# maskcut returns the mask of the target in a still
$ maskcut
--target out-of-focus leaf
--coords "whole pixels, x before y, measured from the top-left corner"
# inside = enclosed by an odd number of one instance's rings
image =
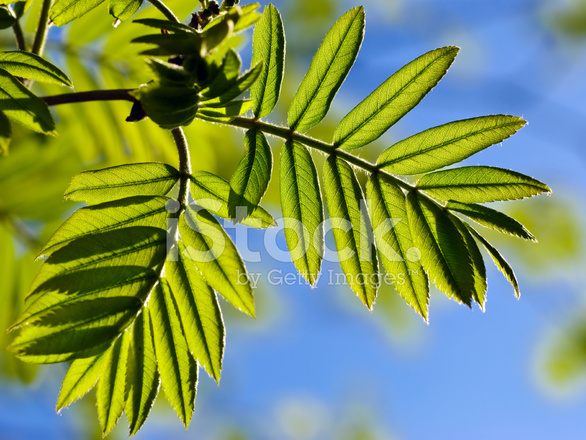
[[[17,18],[13,12],[8,6],[2,5],[0,8],[0,29],[6,29],[11,27],[17,22]]]
[[[122,21],[124,21],[132,17],[138,10],[142,4],[144,0],[109,0],[109,13],[114,17]]]
[[[288,115],[288,124],[293,130],[304,132],[316,125],[325,117],[338,90],[344,81],[356,58],[363,38],[365,17],[363,7],[356,7],[345,14],[333,25],[315,55],[308,71],[301,83],[291,103]]]
[[[4,113],[0,111],[0,156],[7,155],[9,150],[9,147],[12,135],[12,129],[9,120]]]

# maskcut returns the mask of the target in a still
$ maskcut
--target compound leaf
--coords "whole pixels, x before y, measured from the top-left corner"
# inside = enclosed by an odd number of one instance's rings
[[[363,7],[356,7],[347,12],[332,26],[315,54],[308,71],[301,83],[291,103],[288,115],[288,124],[291,129],[301,132],[305,132],[317,124],[325,117],[336,94],[351,68],[357,56],[363,38],[365,17]]]
[[[419,260],[420,252],[414,245],[407,217],[406,206],[406,197],[402,190],[387,176],[377,173],[370,176],[367,185],[367,193],[377,247],[384,268],[391,277],[394,287],[410,306],[427,321],[428,317],[429,297],[429,281]]]
[[[317,281],[321,266],[324,251],[323,206],[316,167],[307,148],[300,144],[288,141],[281,150],[280,169],[280,187],[281,203],[284,225],[284,232],[287,244],[292,260],[300,274],[313,285]]]
[[[244,139],[244,156],[240,161],[230,181],[231,190],[229,200],[229,208],[231,217],[239,221],[246,217],[256,209],[268,187],[272,171],[272,152],[264,134],[256,129],[252,129],[246,132]]]
[[[425,96],[443,77],[457,55],[459,48],[451,46],[434,50],[423,55],[406,65],[390,77],[371,94],[354,108],[340,123],[336,129],[333,142],[336,147],[349,150],[361,147],[377,139],[421,101]]]
[[[477,203],[510,200],[520,199],[544,193],[551,193],[550,187],[528,176],[506,169],[484,166],[471,166],[451,169],[424,175],[417,183],[418,188],[425,191],[434,197],[444,200],[451,200],[466,203]]]
[[[324,184],[327,205],[341,267],[347,278],[348,285],[369,309],[373,307],[378,287],[378,261],[370,221],[361,187],[352,168],[344,161],[332,155],[327,159],[324,169]]]
[[[462,303],[470,306],[475,290],[474,273],[471,259],[465,242],[459,231],[445,211],[435,203],[414,191],[410,191],[407,197],[407,214],[414,243],[421,253],[421,263],[438,288],[447,295]]]
[[[406,175],[429,172],[460,161],[494,144],[501,142],[512,135],[527,123],[522,118],[505,115],[493,115],[452,122],[426,130],[397,143],[390,147],[381,154],[377,162],[382,169],[395,174]]]
[[[253,38],[253,50],[252,65],[264,62],[264,68],[260,75],[259,80],[251,87],[251,96],[253,103],[252,111],[257,118],[265,117],[274,109],[279,97],[284,74],[285,58],[285,35],[281,16],[277,8],[270,3],[265,9],[259,21],[255,27]]]

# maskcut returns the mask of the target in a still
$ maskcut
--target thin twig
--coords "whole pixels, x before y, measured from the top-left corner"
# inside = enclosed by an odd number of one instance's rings
[[[47,38],[49,19],[49,12],[52,5],[52,0],[44,0],[42,6],[37,31],[35,35],[31,52],[40,56],[42,56],[46,39]]]
[[[172,21],[179,23],[180,21],[174,14],[162,1],[158,0],[148,0],[152,5],[165,15],[165,17]]]
[[[12,26],[16,41],[17,47],[19,50],[26,51],[26,43],[24,37],[24,36],[21,25],[19,20],[16,20],[15,24]]]
[[[121,100],[133,102],[138,101],[130,93],[134,89],[113,89],[111,90],[101,90],[63,94],[44,97],[42,98],[48,106],[73,103],[80,103],[92,101],[114,101]]]

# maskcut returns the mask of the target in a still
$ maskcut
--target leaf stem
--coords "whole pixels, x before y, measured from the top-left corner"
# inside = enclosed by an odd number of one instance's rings
[[[344,150],[337,149],[333,144],[327,143],[295,131],[288,127],[280,126],[261,121],[257,119],[237,117],[230,122],[225,122],[225,124],[247,129],[255,128],[263,132],[280,138],[297,142],[330,155],[334,155],[359,168],[371,174],[379,173],[384,175],[391,179],[399,186],[408,191],[415,189],[411,185],[396,176],[381,169],[376,165],[371,163]]]
[[[112,101],[121,100],[133,102],[138,101],[129,93],[134,89],[113,89],[111,90],[101,90],[63,94],[44,97],[42,98],[48,106],[73,103],[80,103],[92,101]]]
[[[174,14],[162,1],[158,0],[147,0],[156,8],[167,18],[171,21],[175,22],[180,23],[180,21]]]
[[[48,31],[49,17],[49,12],[52,5],[53,0],[44,0],[42,5],[41,10],[37,31],[35,35],[31,52],[40,56],[42,56],[47,35]]]
[[[179,158],[179,170],[181,175],[180,182],[179,195],[178,199],[182,208],[187,206],[188,199],[187,192],[189,177],[191,174],[191,167],[189,149],[183,130],[179,127],[178,127],[171,130],[175,142],[177,147]]]
[[[22,28],[20,24],[20,20],[16,20],[15,24],[12,26],[16,41],[17,47],[18,49],[22,51],[26,51],[26,44],[23,33]]]

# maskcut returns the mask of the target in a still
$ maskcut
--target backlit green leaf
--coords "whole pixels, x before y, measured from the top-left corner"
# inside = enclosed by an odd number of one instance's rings
[[[246,72],[239,78],[224,92],[216,98],[205,101],[205,107],[217,107],[222,106],[242,94],[252,86],[258,78],[263,69],[263,63],[257,63],[250,70]]]
[[[198,111],[198,106],[199,98],[197,89],[173,84],[157,82],[152,82],[132,92],[132,93],[140,102],[142,108],[148,117],[162,128],[170,129],[191,124]]]
[[[346,276],[348,284],[368,308],[372,309],[376,296],[379,281],[378,262],[372,229],[361,187],[352,168],[345,162],[335,156],[330,156],[325,163],[324,172],[324,185],[327,205],[339,259],[343,271]]]
[[[126,383],[126,403],[125,408],[130,430],[130,435],[134,435],[145,422],[157,396],[160,384],[160,377],[158,372],[151,326],[150,309],[145,307],[137,318],[132,328],[131,345],[129,353]]]
[[[254,317],[254,300],[251,287],[244,264],[234,244],[224,230],[213,216],[205,210],[188,207],[185,214],[179,219],[179,231],[186,248],[184,256],[190,259],[198,268],[208,284],[236,308]]]
[[[33,53],[21,51],[7,51],[5,52],[0,52],[0,68],[15,76],[32,79],[37,81],[46,83],[73,87],[72,83],[65,73],[51,63],[47,61],[43,58]]]
[[[222,65],[210,84],[200,92],[202,101],[204,101],[218,97],[227,91],[238,77],[241,69],[241,63],[240,56],[234,50],[230,49],[226,54],[223,60]]]
[[[308,71],[301,83],[291,103],[288,115],[288,124],[291,129],[301,132],[305,132],[317,124],[325,117],[336,94],[351,68],[357,56],[363,38],[365,17],[363,7],[356,7],[345,14],[333,25],[315,54]]]
[[[191,187],[191,194],[195,202],[200,206],[218,216],[227,219],[231,219],[228,203],[231,189],[230,183],[221,177],[205,171],[197,171],[190,177]],[[263,229],[269,227],[273,227],[277,225],[272,216],[264,209],[260,206],[256,206],[258,207],[245,219],[240,222],[244,225]]]
[[[349,150],[361,147],[377,139],[421,101],[425,96],[441,79],[445,74],[459,51],[457,47],[450,46],[434,50],[425,54],[406,65],[390,77],[370,95],[354,108],[339,124],[334,135],[334,145],[339,148]]]
[[[134,196],[158,195],[163,196],[167,194],[179,179],[179,172],[171,166],[163,163],[139,163],[117,166],[94,171],[88,171],[77,174],[72,180],[65,194],[66,199],[77,202],[85,202],[88,206]]]
[[[475,238],[479,240],[490,254],[492,258],[496,265],[499,269],[505,276],[514,288],[517,298],[520,297],[520,292],[518,282],[512,268],[508,262],[504,258],[496,248],[489,243],[489,242],[470,226],[468,228]]]
[[[447,295],[462,303],[470,306],[475,290],[474,273],[471,259],[464,239],[445,211],[436,204],[415,191],[411,191],[407,197],[407,214],[414,243],[421,253],[421,262],[424,268],[439,289]]]
[[[125,406],[125,396],[127,369],[128,354],[130,341],[130,335],[124,331],[109,351],[96,387],[96,404],[98,412],[98,416],[102,430],[104,436],[112,430],[121,416]]]
[[[63,381],[56,408],[58,412],[82,397],[90,391],[96,384],[101,373],[109,352],[105,352],[100,355],[74,360],[71,364]]]
[[[50,19],[55,25],[60,26],[64,25],[88,12],[92,9],[104,2],[104,0],[55,0],[51,8],[49,16]]]
[[[317,172],[314,162],[305,146],[289,141],[281,148],[280,169],[280,187],[281,203],[284,225],[284,232],[288,248],[291,254],[291,258],[300,274],[313,285],[317,281],[321,266],[324,250],[323,205]]]
[[[232,101],[226,104],[222,107],[208,107],[204,105],[201,105],[197,112],[196,116],[201,119],[212,122],[230,122],[235,118],[249,111],[251,107],[252,103],[250,100],[239,100],[237,101]]]
[[[171,290],[166,280],[162,279],[155,289],[151,296],[149,303],[154,344],[162,385],[170,403],[185,426],[189,425],[194,409],[197,381],[197,364],[189,351],[185,337],[185,330],[181,325],[177,303]]]
[[[418,189],[425,191],[434,197],[444,200],[452,200],[465,203],[477,203],[510,200],[520,199],[544,193],[550,193],[551,191],[548,186],[528,176],[506,169],[484,166],[472,166],[451,169],[427,174],[420,179],[417,184]]]
[[[279,11],[270,3],[265,9],[260,20],[255,27],[253,39],[253,50],[252,65],[264,62],[264,68],[258,81],[252,86],[251,93],[253,104],[253,112],[256,117],[261,118],[267,116],[274,109],[279,97],[284,73],[285,59],[285,35],[282,20]]]
[[[176,262],[170,260],[166,266],[166,277],[170,285],[177,303],[178,310],[188,347],[195,358],[218,383],[220,378],[224,348],[225,332],[221,312],[215,292],[209,287],[196,266],[186,255],[184,243],[178,242],[178,257]]]
[[[536,241],[535,237],[520,223],[516,220],[501,212],[485,206],[476,204],[467,204],[451,201],[446,204],[447,209],[463,214],[480,224],[486,227],[508,234],[522,238],[527,240]]]
[[[231,217],[239,221],[245,218],[256,209],[267,189],[270,181],[272,170],[272,152],[264,134],[260,131],[253,129],[246,132],[244,139],[244,155],[240,161],[230,181],[231,190],[229,198],[229,208]]]
[[[13,76],[4,70],[0,68],[0,110],[9,118],[34,131],[47,134],[54,134],[55,125],[53,119],[46,103],[32,93],[19,81]]]
[[[109,13],[114,17],[122,21],[128,20],[130,18],[136,13],[142,4],[144,0],[109,0]]]
[[[391,278],[390,280],[397,291],[411,307],[427,321],[428,317],[429,295],[429,281],[419,260],[420,252],[414,245],[407,217],[405,195],[399,187],[387,177],[381,174],[372,174],[368,181],[367,188],[367,198],[369,202],[376,243],[383,266]]]
[[[9,147],[12,135],[12,130],[10,122],[6,115],[0,110],[0,156],[7,155],[9,150]]]
[[[381,154],[377,162],[380,168],[395,174],[406,175],[428,172],[460,161],[494,144],[501,142],[509,137],[525,125],[526,121],[518,117],[503,115],[496,115],[469,119],[452,122],[426,130],[397,143],[390,147]]]
[[[461,233],[469,253],[473,271],[474,281],[474,290],[473,299],[478,303],[483,311],[485,307],[487,286],[486,271],[483,258],[474,239],[465,224],[456,217],[450,214],[450,218],[452,222]]]

